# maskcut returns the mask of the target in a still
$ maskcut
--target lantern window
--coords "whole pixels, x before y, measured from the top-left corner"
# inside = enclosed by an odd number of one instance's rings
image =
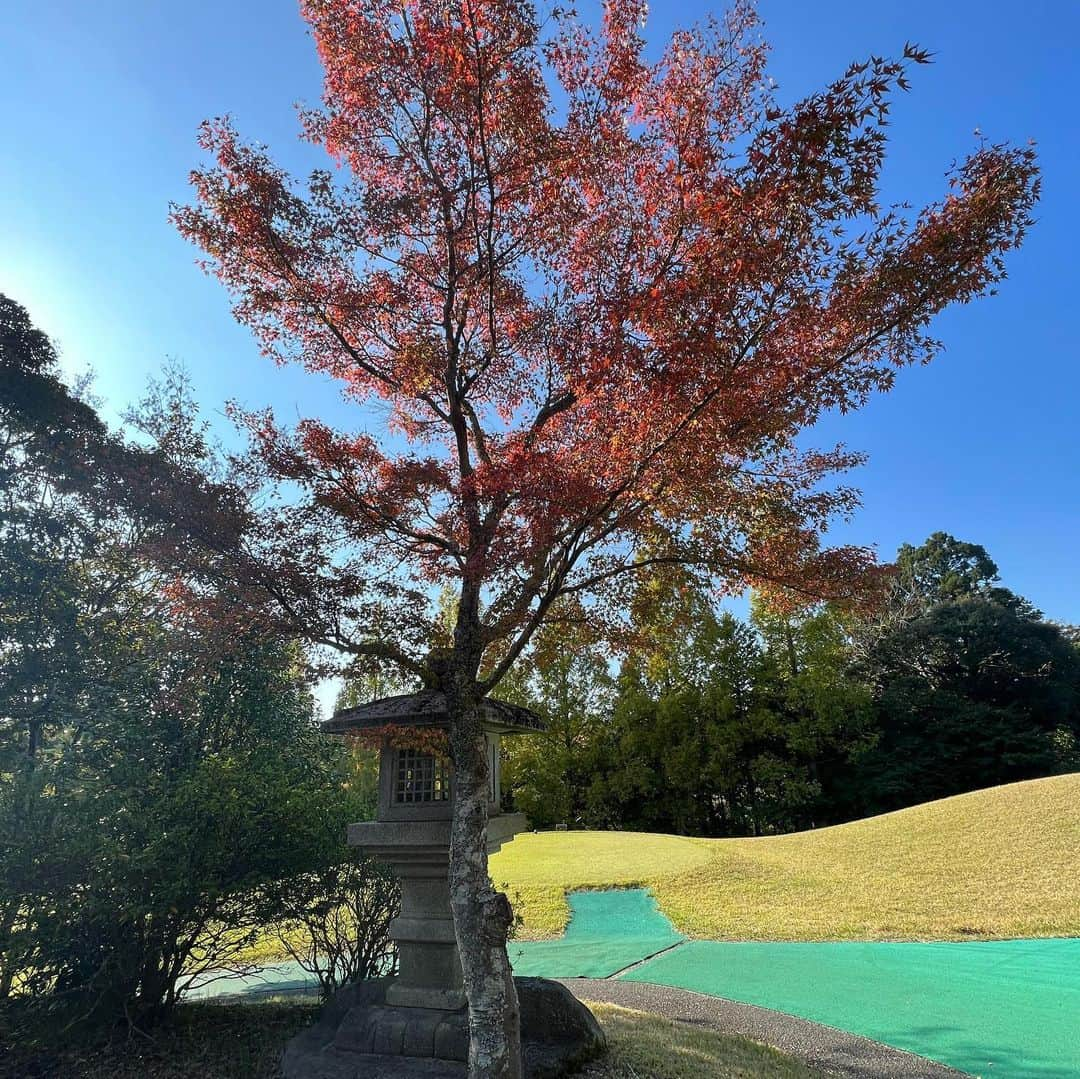
[[[408,748],[398,750],[395,796],[396,803],[409,804],[448,801],[450,796],[450,778],[449,761],[431,754]]]

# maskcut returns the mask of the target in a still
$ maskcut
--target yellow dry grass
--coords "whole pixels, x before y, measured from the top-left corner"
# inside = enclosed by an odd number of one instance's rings
[[[524,920],[523,937],[545,937],[561,932],[569,915],[564,893],[582,887],[646,886],[652,889],[662,909],[682,932],[701,938],[754,940],[953,939],[1080,935],[1080,773],[995,787],[836,827],[783,836],[722,841],[624,832],[550,832],[522,834],[492,859],[492,879],[507,888]]]
[[[606,1004],[588,1003],[607,1035],[609,1051],[600,1061],[586,1067],[580,1074],[591,1079],[715,1079],[823,1079],[823,1073],[810,1068],[775,1050],[742,1038],[722,1035],[709,1030]]]

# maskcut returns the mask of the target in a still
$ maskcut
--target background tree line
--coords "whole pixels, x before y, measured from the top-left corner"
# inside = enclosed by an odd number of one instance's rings
[[[535,670],[514,683],[514,695],[547,715],[548,733],[509,745],[505,774],[509,795],[539,828],[556,824],[715,836],[773,833],[827,825],[1001,783],[1080,770],[1080,656],[1075,628],[1048,623],[1030,603],[999,585],[997,568],[983,547],[938,532],[918,547],[901,546],[887,602],[869,618],[822,605],[796,614],[777,614],[754,600],[747,622],[716,610],[702,593],[655,586],[640,607],[639,636],[645,640],[624,659],[616,672],[569,629],[549,632],[534,654]]]

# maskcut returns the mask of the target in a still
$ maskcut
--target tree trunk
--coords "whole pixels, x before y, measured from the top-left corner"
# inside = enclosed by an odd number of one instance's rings
[[[522,1073],[519,1007],[506,948],[507,933],[513,917],[507,896],[494,890],[489,879],[487,849],[488,797],[487,755],[476,693],[470,689],[447,691],[451,722],[451,749],[454,766],[454,799],[449,872],[450,898],[469,1008],[469,1079],[520,1079]]]

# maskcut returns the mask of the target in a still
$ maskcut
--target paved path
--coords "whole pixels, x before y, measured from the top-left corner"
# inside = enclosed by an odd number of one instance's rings
[[[739,1035],[774,1047],[807,1064],[830,1074],[855,1079],[958,1079],[966,1074],[907,1052],[864,1038],[779,1012],[679,989],[644,983],[605,979],[576,978],[562,981],[579,999],[607,1003],[660,1015],[679,1021],[707,1027],[724,1034]]]

